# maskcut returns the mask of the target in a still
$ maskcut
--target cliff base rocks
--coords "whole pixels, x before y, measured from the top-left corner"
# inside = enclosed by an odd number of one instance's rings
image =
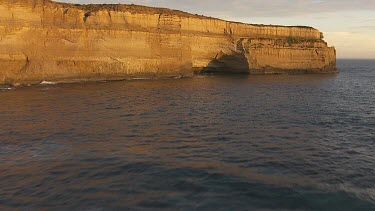
[[[336,50],[323,41],[321,32],[311,27],[294,26],[290,27],[266,25],[256,25],[231,22],[167,9],[130,5],[77,5],[53,2],[49,0],[0,0],[0,84],[32,84],[44,81],[69,82],[107,80],[119,80],[133,78],[183,77],[207,73],[275,74],[316,73],[329,73],[336,72]]]

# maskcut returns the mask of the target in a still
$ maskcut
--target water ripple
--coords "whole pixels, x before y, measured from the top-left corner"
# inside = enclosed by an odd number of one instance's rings
[[[56,210],[153,210],[157,209],[178,210],[375,210],[375,138],[375,92],[372,81],[375,76],[375,61],[339,61],[341,73],[337,75],[257,76],[196,77],[191,79],[161,80],[136,80],[106,83],[94,83],[43,85],[0,90],[0,205],[0,210],[18,209],[33,210],[45,209]]]

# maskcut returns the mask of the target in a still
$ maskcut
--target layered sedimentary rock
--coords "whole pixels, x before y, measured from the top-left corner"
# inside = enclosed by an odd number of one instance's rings
[[[67,82],[97,80],[110,80],[145,77],[161,77],[190,76],[201,73],[220,73],[224,72],[258,74],[289,73],[323,73],[336,72],[336,57],[335,49],[327,46],[320,31],[310,27],[290,27],[266,25],[256,25],[231,22],[172,10],[132,5],[77,5],[53,2],[48,0],[0,0],[0,84],[31,84],[43,81],[54,81]]]

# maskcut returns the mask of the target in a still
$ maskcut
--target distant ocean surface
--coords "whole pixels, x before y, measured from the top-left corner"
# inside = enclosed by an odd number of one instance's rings
[[[0,210],[18,209],[35,210],[228,210],[375,210],[375,60],[338,60],[339,74],[319,75],[221,76],[202,76],[186,79],[121,81],[121,82],[43,85],[0,90]]]

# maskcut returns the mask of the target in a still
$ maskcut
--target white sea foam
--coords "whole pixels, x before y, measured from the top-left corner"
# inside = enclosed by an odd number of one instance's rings
[[[0,88],[0,90],[11,90],[15,88],[12,87],[4,87]]]
[[[153,78],[151,78],[132,78],[132,80],[149,80]]]
[[[57,84],[55,82],[43,81],[39,84],[46,85],[50,85]]]
[[[337,189],[340,191],[346,192],[346,193],[354,195],[358,198],[372,202],[375,202],[375,188],[362,188],[354,187],[350,185],[342,184],[343,185],[339,185]]]

